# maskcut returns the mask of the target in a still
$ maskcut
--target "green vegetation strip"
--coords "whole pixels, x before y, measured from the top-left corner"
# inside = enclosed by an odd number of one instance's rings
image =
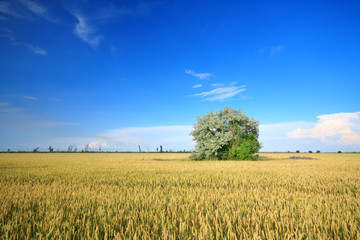
[[[55,154],[0,154],[0,239],[136,239],[254,239],[360,239],[360,154],[316,154],[317,161],[307,161],[287,158],[293,155],[279,154],[263,154],[263,158],[272,160],[249,162],[225,161],[186,161],[189,154]],[[166,159],[169,161],[156,161],[152,159]]]

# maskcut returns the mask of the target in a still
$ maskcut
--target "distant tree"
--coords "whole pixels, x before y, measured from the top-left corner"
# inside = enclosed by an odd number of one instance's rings
[[[160,145],[160,150],[161,154],[163,151],[163,147],[164,146]]]
[[[84,150],[86,152],[90,151],[89,150],[89,144],[86,144]]]
[[[159,148],[156,148],[156,152],[160,151],[159,150]]]
[[[32,152],[34,153],[38,153],[39,147],[35,148],[34,148]]]
[[[68,152],[72,152],[74,148],[74,146],[72,145],[68,145]]]
[[[320,150],[317,150],[316,153],[320,153]]]
[[[51,145],[48,147],[49,151],[49,152],[53,152],[54,149]]]
[[[342,153],[342,151],[338,151],[338,153]]]
[[[312,153],[314,153],[310,150],[307,152]]]
[[[141,147],[139,144],[138,146],[140,154],[142,152]]]
[[[189,158],[193,160],[225,160],[229,159],[240,160],[254,160],[254,154],[260,150],[261,146],[258,140],[259,132],[258,125],[258,121],[251,119],[240,110],[236,110],[224,107],[224,109],[216,113],[210,112],[203,116],[197,118],[198,123],[194,125],[194,130],[189,134],[193,136],[193,140],[196,142],[195,151]]]
[[[296,153],[300,153],[300,150],[296,150]]]
[[[11,152],[11,148],[8,148],[7,151],[9,154]]]

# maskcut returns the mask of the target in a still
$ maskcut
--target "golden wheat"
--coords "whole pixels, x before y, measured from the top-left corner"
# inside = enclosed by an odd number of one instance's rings
[[[189,154],[111,153],[84,153],[14,154],[0,154],[0,239],[179,239],[360,239],[360,154],[295,154],[299,156],[311,156],[315,160],[289,159],[293,154],[260,154],[267,160],[254,162],[216,161],[195,162],[187,161]]]

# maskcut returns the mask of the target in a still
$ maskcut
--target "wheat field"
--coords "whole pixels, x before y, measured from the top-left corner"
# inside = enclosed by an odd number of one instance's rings
[[[27,153],[2,153],[0,157],[0,239],[360,239],[360,154],[302,154],[261,154],[263,160],[251,162],[221,161],[207,161],[199,162],[187,161],[189,154],[171,153]],[[288,159],[293,155],[311,157],[315,159]]]

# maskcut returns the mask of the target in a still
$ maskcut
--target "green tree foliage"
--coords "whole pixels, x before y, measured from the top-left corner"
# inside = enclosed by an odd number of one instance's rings
[[[49,151],[49,152],[53,152],[54,149],[51,145],[48,147]]]
[[[201,117],[197,118],[198,122],[194,125],[194,129],[190,134],[196,142],[195,151],[190,157],[191,160],[227,160],[231,159],[236,160],[254,160],[254,154],[258,152],[261,147],[258,141],[259,132],[258,127],[258,121],[251,119],[239,110],[224,107],[224,109],[216,113],[210,112]]]

